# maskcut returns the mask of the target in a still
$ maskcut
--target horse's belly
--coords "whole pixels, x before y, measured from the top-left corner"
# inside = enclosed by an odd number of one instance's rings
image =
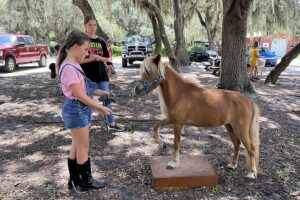
[[[206,113],[208,114],[196,115],[191,115],[186,118],[186,123],[189,125],[201,127],[207,127],[220,126],[229,123],[229,121],[228,116],[224,115],[216,115],[213,113]]]
[[[212,121],[209,120],[205,121],[198,121],[188,122],[185,124],[199,127],[209,127],[220,126],[226,124],[226,122],[220,121]]]

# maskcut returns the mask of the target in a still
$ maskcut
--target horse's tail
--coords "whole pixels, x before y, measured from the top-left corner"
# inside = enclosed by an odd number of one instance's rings
[[[252,119],[250,125],[250,134],[251,144],[253,145],[255,153],[255,162],[256,168],[258,171],[259,157],[259,145],[260,141],[259,136],[259,121],[260,111],[258,106],[253,102],[252,101],[253,114]]]

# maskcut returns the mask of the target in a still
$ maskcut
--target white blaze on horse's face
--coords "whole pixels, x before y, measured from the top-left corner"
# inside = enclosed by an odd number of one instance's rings
[[[146,58],[141,65],[140,71],[141,75],[142,75],[141,80],[150,80],[155,78],[159,75],[158,71],[158,67],[156,63],[154,61],[155,57],[153,56],[149,56],[151,57]]]
[[[150,92],[155,89],[158,85],[157,83],[159,83],[158,77],[160,76],[158,64],[160,60],[160,55],[155,56],[157,57],[151,56],[149,57],[144,60],[140,67],[141,78],[136,85],[135,90],[135,94],[138,95],[144,95]]]

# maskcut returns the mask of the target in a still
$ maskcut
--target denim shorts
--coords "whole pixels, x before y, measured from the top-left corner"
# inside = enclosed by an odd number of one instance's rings
[[[85,127],[91,123],[91,121],[92,109],[88,106],[84,105],[84,104],[77,100],[73,100],[66,98],[62,109],[62,118],[65,124],[66,128],[70,129],[77,128],[81,128]]]

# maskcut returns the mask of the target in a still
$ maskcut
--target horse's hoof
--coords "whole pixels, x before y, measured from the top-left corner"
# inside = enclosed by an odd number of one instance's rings
[[[174,169],[178,167],[178,163],[176,163],[172,161],[171,161],[167,164],[166,169]]]
[[[227,168],[230,169],[235,170],[237,168],[237,164],[233,164],[231,163],[227,165]]]
[[[252,181],[256,180],[257,176],[257,173],[253,172],[250,173],[249,172],[245,178],[249,180],[254,180]]]
[[[173,169],[175,168],[169,165],[168,166],[167,164],[166,169]]]
[[[157,143],[159,144],[159,148],[164,149],[168,148],[166,147],[166,143],[161,140],[160,139]]]

